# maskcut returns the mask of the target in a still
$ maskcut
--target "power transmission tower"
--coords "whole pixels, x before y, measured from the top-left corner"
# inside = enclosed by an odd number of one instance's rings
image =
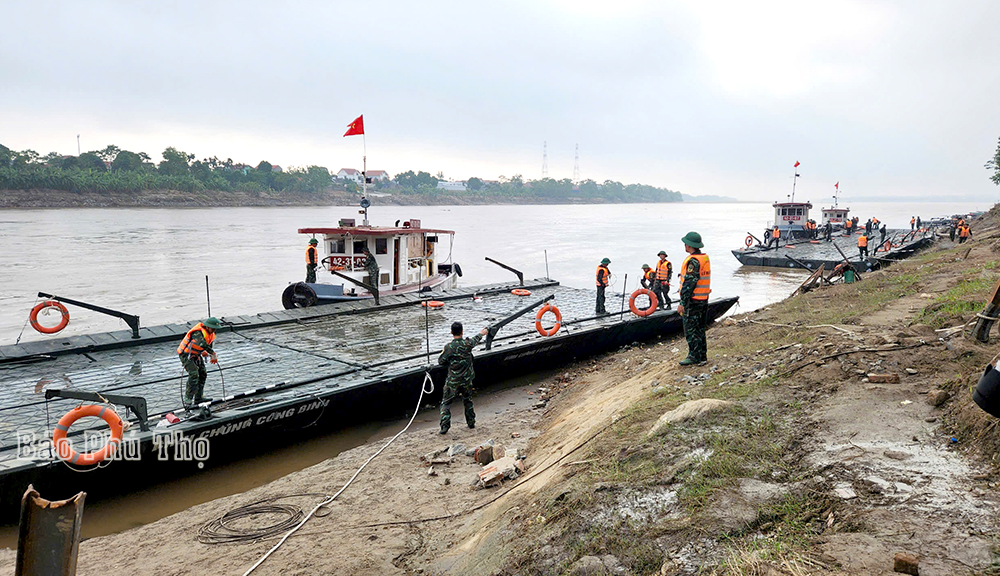
[[[580,145],[576,144],[575,149],[575,153],[573,175],[573,183],[579,183],[580,179],[579,158],[579,146]]]
[[[542,174],[542,179],[548,177],[547,154],[547,140],[543,144],[543,151]]]

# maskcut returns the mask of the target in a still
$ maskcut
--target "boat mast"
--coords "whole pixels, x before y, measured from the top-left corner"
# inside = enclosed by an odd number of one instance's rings
[[[797,160],[793,167],[793,187],[790,201],[794,203],[794,198],[795,192],[796,182],[799,175],[797,172],[797,168],[800,164]]]
[[[366,155],[366,141],[364,133],[362,133],[363,139],[363,162],[362,181],[363,185],[362,200],[362,205],[364,208],[364,215],[363,226],[369,226],[367,206],[364,204],[368,204],[367,197],[367,180]]]

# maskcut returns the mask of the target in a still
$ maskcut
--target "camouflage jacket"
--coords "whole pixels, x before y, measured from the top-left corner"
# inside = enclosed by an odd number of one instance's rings
[[[686,270],[682,271],[684,275],[684,279],[681,286],[680,293],[680,300],[682,305],[687,306],[691,303],[691,299],[694,293],[694,290],[700,276],[700,264],[696,258],[689,258]]]
[[[477,334],[471,338],[455,338],[445,346],[438,360],[439,364],[448,367],[448,373],[445,385],[471,384],[474,378],[473,358],[472,351],[483,339],[482,334]]]

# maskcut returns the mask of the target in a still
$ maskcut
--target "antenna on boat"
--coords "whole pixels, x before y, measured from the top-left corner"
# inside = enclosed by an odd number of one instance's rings
[[[797,178],[801,176],[798,173],[797,168],[800,164],[800,162],[796,161],[793,167],[793,187],[791,195],[791,202],[794,202],[795,189],[797,180]]]
[[[209,280],[209,276],[207,275],[205,276],[206,286],[206,297],[207,301],[208,317],[212,317],[211,310],[210,299]]]

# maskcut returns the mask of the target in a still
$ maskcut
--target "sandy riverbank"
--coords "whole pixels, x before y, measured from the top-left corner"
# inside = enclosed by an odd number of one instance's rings
[[[976,238],[959,249],[946,241],[918,256],[852,284],[823,288],[758,311],[729,318],[709,330],[709,367],[679,368],[686,345],[678,338],[640,345],[570,366],[530,389],[533,400],[546,388],[547,406],[481,413],[476,430],[464,429],[460,413],[448,437],[438,436],[432,416],[383,452],[333,506],[329,515],[312,520],[254,574],[791,574],[892,574],[895,553],[918,555],[921,575],[988,573],[997,566],[997,458],[1000,442],[994,420],[972,404],[969,391],[995,348],[934,329],[966,323],[981,308],[1000,271],[1000,222],[994,212],[974,224]],[[198,528],[229,510],[270,496],[311,492],[331,494],[380,446],[376,441],[249,492],[202,504],[148,525],[82,543],[78,574],[241,574],[274,543],[211,546],[197,542]],[[470,447],[490,438],[527,454],[528,472],[498,489],[471,489],[479,465],[462,455],[430,476],[419,456],[458,441]],[[724,400],[713,411],[648,432],[663,414],[693,400]],[[13,572],[13,552],[0,550],[0,575]],[[870,374],[897,374],[898,382],[878,383]],[[316,497],[291,500],[308,510]]]

